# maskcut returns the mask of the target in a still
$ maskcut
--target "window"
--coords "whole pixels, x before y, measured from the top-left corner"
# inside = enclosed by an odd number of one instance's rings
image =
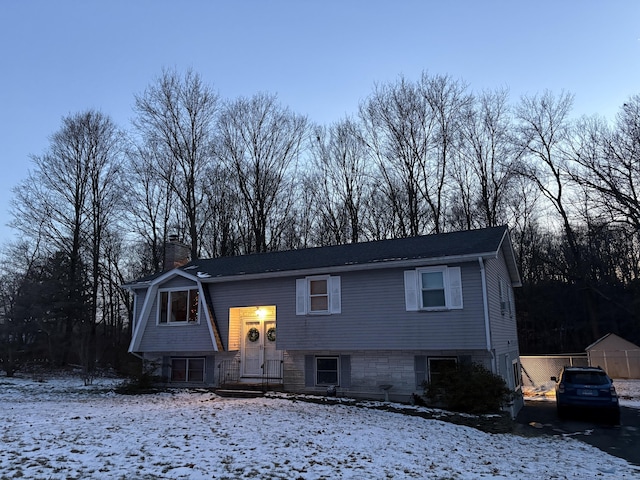
[[[304,386],[309,388],[334,386],[344,388],[351,388],[351,360],[350,355],[304,355]]]
[[[421,277],[420,281],[421,287],[421,292],[422,308],[442,308],[446,307],[444,280],[444,271],[424,271],[420,273]]]
[[[179,323],[194,323],[198,321],[199,297],[197,288],[187,290],[170,290],[160,291],[159,296],[159,311],[158,320],[160,324]]]
[[[339,385],[338,366],[338,357],[316,357],[316,385]]]
[[[204,382],[204,369],[205,362],[204,358],[171,358],[171,382]]]
[[[429,370],[429,382],[436,387],[443,384],[446,377],[457,370],[457,358],[453,357],[444,358],[442,357],[428,358]]]
[[[406,311],[424,310],[438,310],[459,309],[463,308],[461,273],[460,267],[452,267],[441,266],[437,267],[426,267],[404,272]]]
[[[329,279],[316,279],[318,280],[309,279],[310,301],[310,312],[327,312],[329,309],[329,297],[327,284]]]
[[[508,282],[501,278],[499,280],[500,310],[502,315],[507,315],[511,318],[513,315],[513,296],[512,289]]]
[[[341,312],[341,285],[339,276],[333,276],[326,275],[322,276],[314,276],[296,280],[296,315],[318,314],[323,315],[336,314]]]

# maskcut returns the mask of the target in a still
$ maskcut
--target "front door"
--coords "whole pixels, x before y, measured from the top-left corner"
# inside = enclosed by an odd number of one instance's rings
[[[268,376],[272,378],[278,378],[281,376],[280,372],[282,355],[281,351],[276,350],[275,332],[276,320],[264,320],[254,317],[246,317],[243,322],[242,359],[242,376],[250,378],[261,378],[264,376]]]

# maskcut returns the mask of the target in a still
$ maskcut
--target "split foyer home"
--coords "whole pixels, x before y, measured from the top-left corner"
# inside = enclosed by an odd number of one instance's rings
[[[521,382],[513,288],[521,284],[507,227],[484,229],[362,243],[190,261],[185,265],[124,285],[134,294],[133,333],[129,351],[157,368],[157,373],[171,384],[219,386],[234,384],[267,382],[285,391],[324,394],[330,391],[342,396],[409,401],[413,393],[421,393],[423,381],[435,381],[457,363],[477,362],[503,377],[510,388],[518,392]],[[511,412],[515,414],[522,404],[522,397],[517,395]]]

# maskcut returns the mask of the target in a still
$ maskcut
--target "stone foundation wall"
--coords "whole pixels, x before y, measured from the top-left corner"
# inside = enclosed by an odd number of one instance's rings
[[[285,391],[318,394],[327,394],[327,386],[305,387],[305,356],[309,355],[320,356],[339,356],[349,355],[350,363],[350,378],[348,382],[343,381],[337,388],[337,395],[358,398],[367,398],[377,400],[384,400],[385,392],[380,385],[393,385],[388,391],[389,400],[406,403],[410,402],[413,393],[422,393],[422,388],[417,382],[415,367],[415,356],[436,357],[453,357],[470,356],[472,361],[480,363],[488,363],[486,358],[487,353],[483,351],[474,352],[464,351],[404,351],[380,350],[378,351],[359,351],[343,352],[321,351],[284,351],[284,377],[283,381]]]

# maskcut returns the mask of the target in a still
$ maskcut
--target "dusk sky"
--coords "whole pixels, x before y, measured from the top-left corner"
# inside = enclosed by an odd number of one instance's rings
[[[0,5],[0,161],[0,245],[13,238],[14,233],[4,226],[12,219],[9,212],[13,188],[26,176],[31,166],[30,155],[42,155],[48,148],[50,135],[60,129],[62,117],[91,108],[101,110],[123,128],[129,128],[135,94],[141,94],[161,73],[163,68],[193,69],[226,100],[262,92],[276,93],[282,104],[320,124],[329,124],[357,112],[358,103],[371,93],[375,83],[393,82],[400,75],[415,81],[424,70],[433,75],[446,75],[467,82],[471,92],[508,86],[514,103],[524,94],[567,91],[575,95],[574,116],[599,114],[612,121],[620,106],[632,95],[640,93],[640,2],[636,0],[436,1],[291,1],[43,0],[1,0]]]

